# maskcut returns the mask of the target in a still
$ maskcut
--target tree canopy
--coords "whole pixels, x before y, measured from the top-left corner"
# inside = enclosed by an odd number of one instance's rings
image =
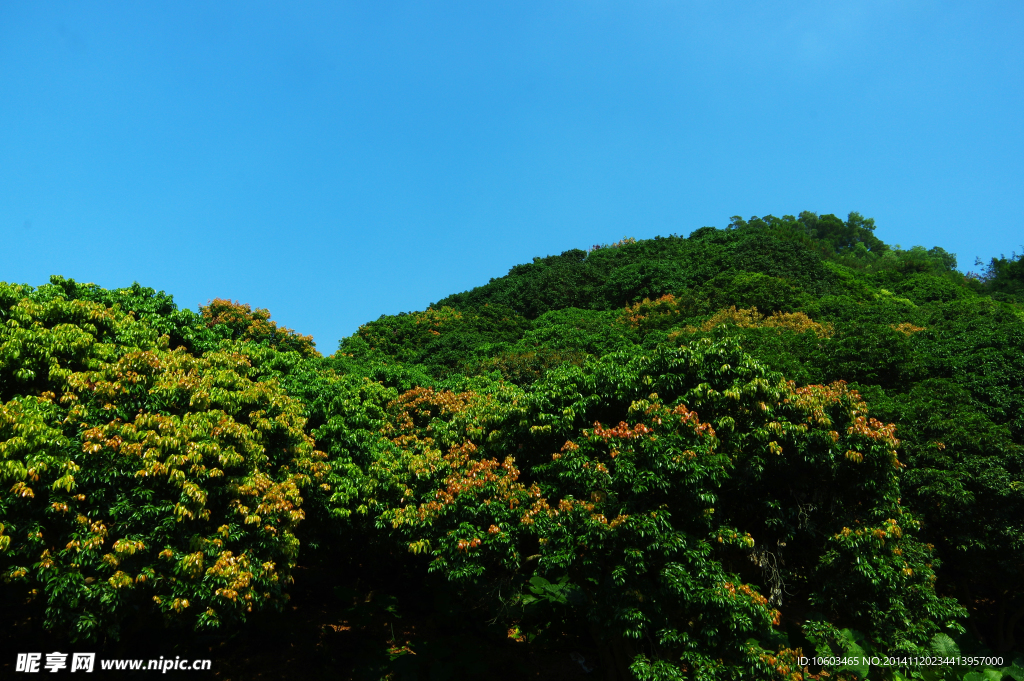
[[[938,247],[901,249],[879,240],[873,219],[808,213],[733,219],[727,228],[571,250],[514,267],[506,275],[418,310],[368,322],[324,358],[310,338],[276,325],[268,311],[217,298],[196,312],[178,309],[169,295],[138,285],[112,291],[58,277],[39,287],[0,284],[0,597],[9,608],[39,608],[49,634],[94,642],[165,626],[227,634],[260,613],[283,610],[299,567],[314,566],[336,576],[336,594],[369,577],[369,564],[397,566],[419,591],[450,595],[489,646],[554,650],[574,640],[606,679],[792,679],[820,672],[800,657],[864,652],[918,656],[955,649],[1012,658],[1024,635],[1024,287],[1020,256],[994,258],[982,274],[960,274],[955,256]],[[449,668],[435,637],[401,643],[391,633],[388,669],[404,678],[443,678]],[[929,678],[927,670],[838,664],[829,669],[840,678]],[[948,674],[1019,673],[975,665]]]

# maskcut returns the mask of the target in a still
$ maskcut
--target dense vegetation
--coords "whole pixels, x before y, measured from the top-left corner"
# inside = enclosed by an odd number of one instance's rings
[[[1020,256],[994,258],[981,274],[960,274],[955,256],[938,247],[903,250],[880,241],[870,218],[803,215],[732,220],[728,228],[574,250],[514,267],[508,275],[415,312],[370,321],[323,358],[308,338],[277,326],[266,311],[219,299],[195,312],[178,309],[169,296],[140,286],[113,291],[56,277],[38,288],[0,283],[0,596],[13,624],[54,637],[110,643],[139,631],[200,631],[219,636],[280,621],[299,569],[316,569],[349,629],[359,624],[374,594],[390,615],[383,663],[353,667],[352,674],[432,679],[501,675],[440,631],[471,632],[499,666],[535,653],[566,656],[607,679],[800,679],[821,671],[798,663],[800,656],[841,654],[1001,656],[1003,665],[940,668],[832,665],[829,678],[1024,678],[1014,660],[1024,635],[1024,265]]]

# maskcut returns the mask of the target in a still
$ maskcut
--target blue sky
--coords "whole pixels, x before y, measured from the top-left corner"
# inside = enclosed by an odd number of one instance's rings
[[[325,354],[366,320],[417,308],[505,273],[518,262],[596,243],[692,231],[704,225],[724,227],[732,215],[860,212],[877,220],[879,236],[890,244],[940,246],[958,254],[961,269],[1024,244],[1024,2],[813,1],[803,2],[489,0],[485,2],[178,2],[4,2],[0,11],[0,280],[41,285],[53,272],[112,288],[138,282],[171,293],[183,308],[220,296],[271,309],[274,320],[314,337]]]

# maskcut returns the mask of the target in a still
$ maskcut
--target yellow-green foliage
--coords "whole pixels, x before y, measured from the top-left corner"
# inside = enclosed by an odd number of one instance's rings
[[[619,322],[627,325],[635,329],[645,330],[661,322],[674,320],[679,318],[692,310],[691,301],[679,299],[670,293],[653,300],[646,298],[639,302],[625,308],[619,316]]]
[[[0,546],[0,573],[11,586],[20,585],[26,595],[47,600],[47,625],[84,638],[117,633],[117,625],[135,606],[155,607],[169,617],[208,628],[268,605],[282,605],[299,544],[294,531],[303,516],[301,492],[324,476],[327,468],[304,429],[303,408],[274,381],[252,381],[253,364],[245,354],[223,350],[195,357],[182,350],[168,351],[165,341],[124,312],[93,302],[66,299],[34,300],[28,290],[0,284],[0,384],[6,388],[0,407],[0,511],[6,539]]]
[[[440,336],[444,328],[449,327],[463,319],[463,313],[448,307],[438,309],[432,308],[408,315],[403,319],[405,335],[412,336],[420,342],[429,341],[431,336]],[[374,349],[389,347],[397,342],[393,328],[372,323],[360,326],[356,336],[366,341],[369,346]]]
[[[788,313],[780,312],[775,312],[770,315],[766,315],[759,313],[756,307],[748,309],[738,309],[734,305],[719,311],[698,327],[688,326],[684,330],[688,333],[695,333],[699,331],[709,331],[720,326],[730,325],[742,328],[765,328],[792,331],[796,333],[813,333],[820,338],[830,338],[834,332],[831,324],[822,324],[814,321],[803,312]]]
[[[907,336],[910,336],[914,334],[925,330],[925,327],[917,326],[909,322],[902,322],[902,323],[890,325],[890,328]]]
[[[304,357],[318,356],[312,336],[301,335],[285,327],[278,327],[276,323],[270,320],[270,311],[261,307],[253,311],[249,305],[222,299],[215,299],[205,306],[199,307],[202,317],[207,326],[219,326],[231,330],[233,339],[268,344],[279,349],[297,351]]]

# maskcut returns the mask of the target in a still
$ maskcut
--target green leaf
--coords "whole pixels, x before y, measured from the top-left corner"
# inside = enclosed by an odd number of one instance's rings
[[[939,633],[934,636],[931,641],[931,647],[934,654],[939,657],[960,657],[960,649],[949,635],[943,633]]]
[[[1017,681],[1024,681],[1024,658],[1018,658],[1009,666],[1004,668],[1002,671],[1004,678],[1009,677]]]

